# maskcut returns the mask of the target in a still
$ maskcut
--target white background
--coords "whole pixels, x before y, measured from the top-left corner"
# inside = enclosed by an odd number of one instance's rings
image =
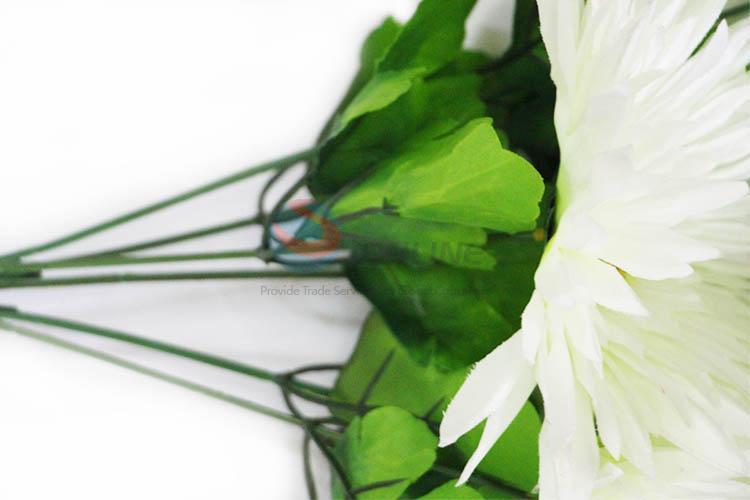
[[[189,0],[70,1],[0,0],[0,253],[43,241],[256,163],[309,147],[356,70],[359,46],[367,32],[389,13],[404,19],[414,8],[415,0]],[[0,331],[0,499],[304,499],[300,431],[289,425],[107,364],[12,334]],[[109,326],[211,352],[272,369],[346,360],[368,307],[360,297],[266,297],[259,289],[270,282],[244,282],[110,285],[34,290],[0,290],[0,304]],[[67,253],[90,250],[252,215],[260,178],[68,249]],[[74,335],[66,337],[281,409],[278,392],[270,385],[125,346]],[[509,0],[483,0],[471,21],[471,42],[498,49],[507,41]],[[168,251],[251,248],[259,240],[255,230],[242,230],[193,245],[176,245]],[[327,481],[325,469],[318,460],[321,489]],[[221,269],[237,263],[211,263]]]

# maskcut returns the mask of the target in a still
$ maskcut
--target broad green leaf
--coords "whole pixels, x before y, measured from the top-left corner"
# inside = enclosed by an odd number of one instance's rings
[[[360,51],[360,67],[347,92],[321,133],[319,140],[324,140],[332,135],[333,128],[340,124],[340,114],[351,102],[374,75],[379,64],[399,35],[402,27],[395,19],[389,17],[369,34]]]
[[[482,461],[477,470],[498,477],[508,483],[530,492],[538,481],[538,464],[539,460],[537,444],[538,435],[541,430],[541,422],[537,413],[532,404],[526,403],[508,429],[496,443],[492,449]],[[455,446],[467,457],[473,453],[479,443],[484,425],[483,423],[459,439]]]
[[[360,500],[372,499],[383,500],[396,499],[417,479],[431,468],[436,458],[437,437],[431,432],[426,424],[406,411],[396,407],[383,407],[372,410],[362,417],[357,417],[352,420],[335,449],[335,454],[342,464],[353,490],[375,484],[400,479],[404,480],[391,485],[361,493],[356,497]],[[334,498],[343,498],[341,483],[334,478],[333,493]]]
[[[485,500],[522,500],[525,498],[536,498],[531,496],[519,496],[517,492],[512,491],[512,490],[489,486],[480,486],[477,490]]]
[[[484,107],[478,97],[478,79],[449,81],[455,88],[431,84],[422,80],[457,61],[449,76],[460,76],[455,72],[460,68],[471,69],[478,58],[466,59],[461,49],[467,18],[476,0],[423,0],[410,20],[403,27],[390,18],[369,36],[361,52],[361,68],[335,115],[326,126],[320,140],[326,144],[318,160],[313,163],[309,187],[315,195],[334,193],[345,184],[361,175],[372,163],[373,154],[379,162],[419,132],[430,134],[446,133],[467,120],[484,114]],[[339,151],[354,153],[354,161],[341,163],[339,158],[332,158]],[[361,123],[373,114],[379,115],[371,118],[369,125]],[[457,83],[468,85],[467,89],[456,88]],[[471,116],[464,118],[465,110],[471,111]]]
[[[543,243],[526,236],[511,237],[496,235],[483,248],[496,259],[497,264],[492,271],[466,270],[439,264],[419,268],[397,263],[379,264],[361,264],[347,267],[347,274],[352,284],[378,308],[399,340],[416,360],[423,364],[431,364],[443,370],[450,370],[465,367],[481,359],[520,328],[520,315],[533,290],[533,276],[542,253]]]
[[[482,300],[475,289],[471,274],[464,270],[438,264],[425,268],[417,268],[396,263],[379,264],[365,264],[349,267],[347,274],[354,287],[363,294],[381,311],[401,342],[406,346],[412,356],[423,364],[434,364],[442,370],[451,370],[466,366],[480,359],[515,332],[513,325],[488,303]]]
[[[337,135],[343,130],[354,120],[364,115],[387,107],[410,89],[417,77],[425,72],[419,67],[418,69],[387,71],[377,73],[354,98],[342,113],[335,123],[332,134]]]
[[[401,217],[473,226],[511,233],[533,229],[539,212],[538,205],[544,190],[542,178],[531,165],[519,156],[503,148],[489,119],[476,119],[446,137],[425,143],[378,167],[373,174],[350,191],[335,206],[333,211],[336,215],[381,206],[385,201],[396,208]]]
[[[346,132],[328,142],[321,155],[310,182],[310,188],[314,193],[331,194],[365,174],[376,164],[396,155],[413,144],[429,140],[452,131],[471,120],[485,115],[486,108],[479,95],[482,80],[476,75],[450,75],[445,77],[414,81],[408,91],[387,107],[360,117]]]
[[[538,241],[531,235],[526,234],[513,237],[508,237],[497,235],[491,238],[485,248],[495,259],[497,263],[495,268],[490,272],[477,272],[471,273],[474,285],[479,297],[501,313],[506,320],[513,325],[514,331],[520,328],[520,317],[529,300],[534,289],[534,276],[544,249],[545,241]]]
[[[554,179],[559,165],[559,150],[553,119],[556,90],[551,80],[549,63],[539,58],[531,51],[503,64],[485,76],[482,94],[488,106],[489,114],[493,117],[495,125],[507,133],[510,148],[527,156],[548,181]]]
[[[539,26],[538,9],[537,10],[536,0],[516,0],[514,13],[513,32],[513,38],[511,47],[509,51],[512,54],[528,49],[530,45],[535,43],[542,44]]]
[[[380,254],[379,250],[384,247],[396,246],[415,253],[419,263],[430,264],[432,259],[458,267],[477,269],[492,269],[495,265],[494,257],[481,248],[487,241],[486,233],[480,228],[402,218],[398,216],[378,214],[361,217],[344,223],[339,226],[340,230],[344,235],[345,245],[356,251],[368,252],[366,260],[385,261],[390,257],[388,253]]]
[[[434,72],[452,60],[459,54],[465,33],[465,22],[477,0],[422,0],[415,13],[406,25],[381,63],[379,69],[388,70],[411,68],[423,68],[429,73]]]
[[[482,95],[496,126],[505,131],[510,139],[509,147],[528,158],[547,181],[554,181],[559,167],[559,149],[554,124],[554,108],[556,89],[550,77],[550,64],[540,33],[536,0],[518,0],[516,3],[512,44],[507,54],[491,65],[493,71],[483,71],[484,81]]]
[[[492,59],[484,53],[468,50],[462,50],[453,61],[444,67],[433,76],[436,77],[453,76],[471,74],[476,74],[492,62]]]
[[[467,371],[463,369],[445,373],[430,365],[421,365],[412,359],[390,330],[380,314],[373,312],[368,317],[363,326],[358,343],[352,355],[336,382],[333,393],[335,399],[348,402],[357,402],[364,392],[372,376],[392,351],[393,355],[384,373],[373,389],[368,400],[368,404],[379,406],[388,405],[400,407],[416,415],[424,415],[438,403],[433,414],[436,418],[441,416],[451,397],[464,381]],[[343,416],[351,417],[347,412],[333,409]]]
[[[402,25],[393,18],[389,17],[377,28],[370,34],[363,45],[360,55],[360,64],[361,68],[356,80],[362,82],[354,89],[359,90],[368,80],[374,76],[378,66],[398,38],[402,30]]]
[[[495,258],[482,248],[487,240],[486,232],[480,228],[402,218],[394,214],[378,213],[355,214],[339,219],[332,219],[324,204],[316,208],[311,206],[302,224],[295,232],[294,239],[300,241],[326,243],[326,247],[338,250],[346,249],[351,252],[347,261],[350,265],[366,262],[399,262],[424,267],[435,261],[444,262],[453,266],[474,269],[492,269],[495,265]]]
[[[431,418],[438,422],[451,398],[462,384],[468,372],[468,367],[445,373],[433,365],[424,366],[416,362],[396,338],[378,313],[374,312],[368,318],[363,327],[359,341],[350,359],[340,374],[333,391],[333,397],[338,400],[353,403],[359,402],[370,381],[389,355],[390,360],[371,392],[367,403],[374,406],[385,405],[397,406],[422,417],[431,411]],[[478,467],[485,474],[528,491],[536,485],[538,473],[538,435],[541,423],[533,407],[528,403]],[[459,458],[455,465],[460,469],[475,447],[480,431],[478,427],[462,438],[454,448]],[[333,408],[334,412],[343,418],[351,418],[351,413]],[[494,496],[490,498],[505,498]]]
[[[449,481],[438,488],[421,497],[422,500],[483,500],[484,498],[481,494],[472,488],[465,486],[455,487],[455,481]]]
[[[401,28],[394,21],[388,20],[370,35],[362,51],[362,69],[355,81],[358,92],[353,96],[346,96],[351,100],[336,119],[330,137],[336,136],[348,127],[352,121],[366,114],[386,107],[407,91],[418,78],[431,74],[454,59],[459,54],[465,31],[465,21],[476,0],[453,0],[449,3],[442,0],[423,0],[410,20]],[[364,81],[368,75],[370,81]]]

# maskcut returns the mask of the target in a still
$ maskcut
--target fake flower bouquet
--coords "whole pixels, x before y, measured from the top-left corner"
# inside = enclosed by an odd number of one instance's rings
[[[364,40],[358,74],[314,146],[51,241],[0,256],[0,288],[169,280],[344,277],[374,305],[350,360],[342,366],[316,363],[283,374],[112,329],[18,310],[11,304],[0,308],[0,329],[88,354],[291,423],[304,433],[305,474],[310,498],[318,498],[319,486],[309,464],[310,447],[317,446],[331,466],[333,498],[360,499],[610,499],[750,498],[750,75],[750,23],[747,5],[727,6],[724,0],[518,0],[515,10],[512,45],[499,59],[463,49],[464,26],[476,0],[423,0],[407,23],[387,19]],[[65,259],[43,260],[36,256],[257,175],[269,176],[254,213],[241,220]],[[269,381],[283,393],[286,411],[268,408],[50,336],[43,329],[50,326],[130,343]],[[253,257],[265,264],[255,270],[125,274],[84,274],[49,278],[47,270]],[[244,250],[189,254],[141,253],[251,225],[262,227],[260,241]],[[305,162],[306,170],[279,199],[268,199],[273,187],[297,164]],[[305,375],[319,370],[337,373],[332,388],[310,383]],[[312,417],[301,410],[300,400],[322,406],[328,416]]]

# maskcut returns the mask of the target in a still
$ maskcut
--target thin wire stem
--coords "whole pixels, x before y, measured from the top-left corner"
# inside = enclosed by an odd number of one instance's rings
[[[283,208],[284,204],[288,202],[305,184],[307,180],[307,175],[303,175],[300,179],[293,184],[277,201],[268,215],[263,221],[263,232],[261,242],[261,248],[264,250],[270,250],[271,230],[271,225],[276,222],[276,218]]]
[[[54,327],[110,339],[193,360],[209,365],[278,384],[285,384],[289,378],[284,374],[277,374],[267,370],[206,353],[181,347],[176,345],[150,339],[112,329],[97,326],[62,318],[19,311],[11,308],[0,308],[0,318],[7,320],[13,320]],[[327,393],[326,389],[318,385],[294,379],[290,379],[295,389],[302,389],[318,393]]]
[[[229,222],[203,228],[166,237],[151,240],[139,243],[123,246],[70,258],[69,260],[96,258],[100,257],[146,250],[168,245],[201,238],[246,227],[259,224],[261,219],[257,216],[249,218],[244,218]]]
[[[13,272],[17,270],[23,272],[38,270],[106,266],[134,265],[212,260],[259,258],[259,250],[237,250],[206,253],[192,253],[165,255],[143,256],[106,255],[94,257],[54,260],[26,263],[4,267],[0,261],[0,271],[9,270]]]
[[[326,391],[321,387],[294,379],[295,375],[311,371],[335,369],[336,365],[323,365],[307,367],[283,374],[277,374],[210,355],[112,330],[58,318],[21,312],[9,307],[0,306],[0,328],[36,340],[113,364],[137,373],[157,379],[273,418],[300,426],[316,444],[339,476],[348,498],[354,497],[344,470],[325,442],[324,435],[335,440],[339,436],[339,432],[318,426],[328,423],[330,419],[308,419],[298,410],[290,398],[295,395],[309,401],[330,406],[335,403],[361,414],[375,407],[346,404],[311,394],[307,391]],[[130,343],[194,360],[276,383],[281,389],[291,415],[164,372],[131,362],[121,358],[12,323],[7,320],[27,322],[68,329]],[[469,484],[480,486],[486,485],[502,488],[514,493],[520,498],[534,498],[529,493],[495,479],[486,477],[476,472],[469,480]],[[461,472],[450,467],[436,464],[432,469],[451,478],[455,478]],[[366,486],[366,490],[388,486],[387,482]]]
[[[488,486],[494,488],[504,490],[509,494],[513,494],[513,498],[520,499],[526,499],[535,498],[532,494],[514,486],[504,483],[497,479],[486,476],[480,472],[475,471],[466,483],[476,487]],[[455,479],[460,476],[461,471],[452,467],[441,464],[434,464],[432,470],[450,479]]]
[[[395,349],[392,349],[384,359],[368,382],[357,403],[357,406],[361,408],[365,408],[375,388],[387,369],[395,354]]]
[[[356,496],[360,494],[384,488],[407,481],[408,479],[403,478],[395,479],[380,481],[356,488],[352,490],[352,494]]]
[[[264,278],[295,278],[299,279],[312,278],[335,278],[344,276],[341,270],[328,270],[305,272],[296,272],[280,270],[258,270],[236,271],[227,271],[178,272],[142,274],[128,273],[52,278],[21,278],[13,276],[0,277],[0,289],[9,288],[64,286],[137,282],[186,281],[213,280],[230,280]]]
[[[1,256],[0,259],[18,259],[25,256],[57,248],[132,221],[161,210],[224,187],[258,174],[268,171],[286,167],[313,158],[318,152],[318,148],[316,147],[256,166],[251,167],[196,188],[187,191],[122,215],[39,245],[28,247],[12,253]]]
[[[303,457],[304,475],[307,489],[310,500],[317,500],[318,498],[314,475],[312,470],[310,445],[311,439],[309,433],[305,433],[303,444]]]
[[[285,168],[277,171],[266,183],[263,187],[259,195],[258,199],[257,208],[257,212],[261,223],[265,223],[266,216],[265,207],[265,200],[269,192],[286,172],[289,168]]]
[[[282,394],[285,402],[289,410],[294,417],[303,422],[303,426],[308,436],[317,446],[326,458],[333,469],[337,477],[343,486],[345,498],[348,500],[354,500],[354,495],[351,494],[351,486],[343,466],[335,455],[330,450],[318,432],[317,427],[308,421],[297,408],[292,400],[292,396],[290,392],[286,387],[282,387]]]
[[[126,360],[106,353],[70,342],[27,328],[0,321],[0,327],[5,330],[11,331],[24,337],[29,338],[113,364],[131,371],[172,384],[209,397],[216,399],[283,421],[297,425],[304,425],[298,418],[280,411],[198,384],[182,378],[141,365]]]
[[[721,13],[721,19],[727,19],[744,13],[746,14],[750,14],[750,4],[743,5],[739,5],[732,8],[727,9]]]

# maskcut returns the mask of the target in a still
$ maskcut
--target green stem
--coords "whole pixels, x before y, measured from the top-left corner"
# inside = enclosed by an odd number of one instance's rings
[[[119,247],[108,250],[83,255],[79,257],[72,258],[69,260],[80,259],[97,258],[110,255],[128,253],[156,248],[168,245],[205,237],[258,224],[260,223],[260,218],[255,216],[213,226],[206,227],[196,230],[177,234],[144,242]]]
[[[726,19],[742,14],[750,14],[750,4],[746,4],[744,5],[739,5],[732,8],[727,9],[721,13],[721,19]]]
[[[14,309],[0,306],[0,329],[11,331],[23,336],[110,363],[140,374],[144,375],[283,421],[303,427],[324,453],[330,453],[322,437],[336,438],[339,434],[322,427],[317,427],[320,422],[303,417],[289,397],[294,394],[310,401],[316,401],[316,397],[302,391],[314,391],[322,395],[328,391],[320,386],[296,380],[293,375],[316,369],[334,369],[334,365],[325,365],[283,374],[277,374],[222,358],[121,332],[64,319],[18,311]],[[93,349],[11,323],[8,320],[62,328],[133,344],[201,362],[275,383],[280,387],[292,415],[226,393]],[[469,484],[480,486],[488,485],[505,489],[524,498],[533,498],[530,494],[514,487],[477,473],[469,480]],[[460,472],[450,467],[436,464],[432,469],[454,479]],[[341,470],[343,485],[348,485],[345,473]],[[335,460],[332,455],[326,457]],[[331,400],[324,400],[323,405]]]
[[[289,378],[284,375],[279,374],[217,356],[146,338],[111,329],[65,319],[40,314],[23,312],[10,308],[0,308],[0,319],[20,321],[41,325],[54,327],[119,341],[135,345],[200,362],[209,365],[278,384],[285,384]],[[293,379],[289,383],[294,386],[295,390],[303,389],[319,394],[327,393],[326,389],[317,385]]]
[[[105,255],[98,257],[85,257],[26,263],[4,267],[0,261],[0,272],[8,270],[12,272],[24,272],[49,269],[90,267],[101,266],[109,266],[132,265],[194,261],[231,259],[252,258],[259,257],[259,252],[255,250],[238,250],[236,251],[228,251],[208,253],[193,253],[166,255],[144,256]]]
[[[309,500],[318,500],[318,496],[311,462],[311,452],[310,445],[311,439],[309,433],[305,433],[303,444],[303,460],[304,474]]]
[[[277,201],[268,215],[263,219],[263,231],[261,239],[261,248],[264,250],[270,250],[271,230],[272,224],[276,222],[276,218],[282,210],[284,205],[304,186],[307,180],[307,175],[303,175],[300,179],[293,184]]]
[[[22,336],[36,340],[113,364],[137,373],[179,386],[197,393],[216,399],[286,422],[301,426],[306,423],[293,416],[279,411],[193,382],[113,356],[109,354],[73,343],[39,332],[0,321],[0,328],[14,332]]]
[[[280,159],[246,169],[236,173],[139,209],[48,242],[43,244],[29,247],[0,257],[0,259],[16,259],[36,253],[53,249],[74,242],[145,216],[196,197],[216,190],[263,172],[287,167],[296,163],[314,158],[318,151],[316,147]]]
[[[476,472],[469,478],[468,484],[477,488],[488,486],[495,489],[504,490],[505,493],[514,495],[510,498],[523,499],[528,499],[535,498],[533,494],[518,488],[502,482],[494,478],[485,476],[480,472]],[[460,476],[461,471],[450,466],[435,463],[431,469],[449,479],[455,479]]]
[[[340,270],[332,270],[300,273],[280,270],[249,270],[247,271],[213,271],[140,274],[119,274],[49,278],[42,278],[32,277],[28,278],[0,277],[0,289],[9,288],[64,286],[115,283],[138,282],[185,281],[238,279],[273,278],[335,278],[344,276]]]

